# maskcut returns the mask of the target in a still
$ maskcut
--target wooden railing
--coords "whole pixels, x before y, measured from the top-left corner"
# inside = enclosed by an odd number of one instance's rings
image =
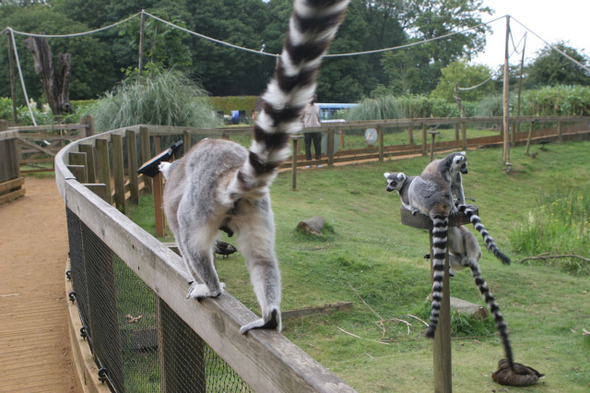
[[[57,154],[55,164],[57,186],[64,199],[68,212],[87,227],[99,241],[120,258],[156,294],[156,308],[165,305],[181,319],[257,392],[354,392],[351,388],[276,331],[253,331],[244,336],[239,334],[239,327],[257,317],[227,292],[215,299],[207,299],[197,302],[186,300],[187,283],[190,279],[179,256],[127,218],[121,211],[136,191],[126,191],[128,187],[141,187],[145,180],[141,177],[131,180],[136,177],[133,154],[141,149],[140,161],[145,161],[155,153],[150,151],[150,140],[174,133],[171,128],[137,126],[113,131],[71,143]],[[161,357],[164,376],[170,373],[192,375],[195,366],[192,362],[177,362],[166,365],[167,353],[165,348],[158,348],[163,351]],[[157,335],[185,336],[185,332],[166,331]],[[175,135],[183,137],[189,129],[175,128]],[[111,182],[114,186],[114,200],[119,209],[111,206]],[[94,327],[93,345],[100,345],[96,341],[100,337]],[[177,325],[162,324],[157,328],[175,329]],[[133,149],[133,142],[140,135],[141,144]],[[114,343],[120,341],[110,333],[109,340]],[[122,151],[123,141],[127,147],[127,155]],[[70,244],[86,244],[86,239]],[[93,177],[97,183],[89,182]]]

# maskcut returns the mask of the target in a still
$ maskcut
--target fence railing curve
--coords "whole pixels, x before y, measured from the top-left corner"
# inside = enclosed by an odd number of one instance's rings
[[[139,135],[140,127],[127,127],[73,142],[58,153],[55,160],[56,181],[67,210],[72,281],[80,314],[102,377],[113,391],[137,391],[144,383],[159,391],[186,391],[195,392],[216,391],[215,383],[227,390],[228,381],[216,382],[218,378],[230,378],[238,387],[228,388],[233,391],[282,392],[351,392],[355,391],[276,331],[252,331],[245,336],[239,335],[239,326],[258,317],[227,292],[218,298],[196,302],[185,299],[189,280],[180,257],[129,219],[111,203],[107,196],[100,184],[111,180],[97,177],[98,183],[86,184],[89,165],[72,163],[81,158],[80,153],[95,151],[103,144],[107,144],[106,154],[112,154],[112,141],[120,145],[120,139]],[[147,368],[137,371],[140,360],[148,363]],[[98,173],[104,164],[95,159]],[[211,365],[223,362],[226,366]],[[138,375],[146,376],[144,382]]]

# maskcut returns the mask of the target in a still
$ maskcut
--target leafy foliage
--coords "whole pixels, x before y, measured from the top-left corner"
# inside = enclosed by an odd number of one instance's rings
[[[136,80],[129,80],[118,85],[92,106],[87,109],[88,113],[95,117],[95,126],[98,132],[139,124],[175,125],[177,126],[210,127],[217,125],[213,112],[213,108],[205,90],[178,71],[164,71],[160,73],[152,73],[148,78],[142,78],[140,82]]]
[[[441,70],[442,75],[436,88],[431,94],[431,97],[443,99],[450,102],[455,102],[454,91],[456,85],[460,89],[471,89],[469,90],[458,90],[459,96],[463,101],[476,101],[480,99],[485,95],[494,93],[495,87],[491,80],[491,70],[486,65],[470,65],[466,62],[465,61],[454,62]]]
[[[408,95],[397,97],[385,94],[372,98],[362,100],[357,107],[351,108],[345,116],[348,121],[374,120],[404,118],[446,117],[459,116],[457,105],[450,104],[444,100],[439,98],[432,98],[421,95],[412,96]]]
[[[569,85],[581,85],[586,86],[590,85],[589,73],[566,57],[549,47],[545,47],[538,52],[536,57],[532,64],[527,67],[528,79],[528,84],[539,85],[556,85],[560,84]],[[563,42],[557,42],[554,46],[578,62],[585,66],[589,65],[589,59],[574,49],[568,46]]]

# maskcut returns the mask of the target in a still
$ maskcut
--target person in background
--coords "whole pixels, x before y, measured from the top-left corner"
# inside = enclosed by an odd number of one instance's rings
[[[321,125],[319,113],[320,113],[319,108],[316,104],[317,99],[317,95],[314,96],[310,103],[304,107],[302,117],[303,124],[304,128],[313,127],[320,127]],[[322,135],[320,131],[317,132],[308,132],[304,133],[305,151],[306,160],[311,161],[311,145],[313,140],[315,152],[315,160],[321,160],[321,143]],[[321,168],[321,164],[317,164],[317,168]],[[307,168],[312,167],[309,164]]]

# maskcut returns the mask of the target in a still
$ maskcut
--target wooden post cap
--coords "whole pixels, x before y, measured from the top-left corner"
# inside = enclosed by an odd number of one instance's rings
[[[400,208],[401,221],[404,225],[420,229],[432,229],[432,222],[430,219],[430,217],[419,212],[413,213],[402,205]],[[449,216],[449,227],[469,224],[470,222],[468,217],[464,213],[458,212],[458,214],[453,216]],[[474,210],[475,214],[479,215],[479,210],[477,206],[473,205],[467,205],[470,209]]]

